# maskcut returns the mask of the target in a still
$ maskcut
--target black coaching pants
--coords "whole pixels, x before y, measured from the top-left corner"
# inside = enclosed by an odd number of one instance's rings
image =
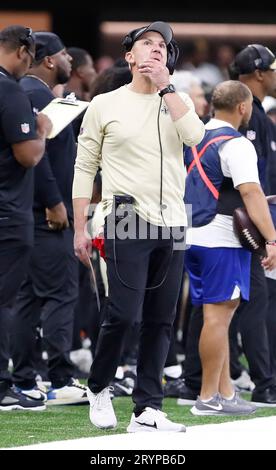
[[[24,277],[27,270],[30,254],[33,243],[33,235],[34,229],[33,224],[25,225],[0,227],[0,381],[10,381],[10,374],[8,370],[8,365],[10,354],[9,338],[10,334],[11,307],[15,300],[16,294]]]
[[[171,238],[163,239],[160,230],[157,239],[135,239],[115,240],[106,238],[105,242],[109,291],[109,300],[106,314],[99,335],[96,352],[88,382],[89,387],[94,393],[98,393],[112,381],[120,361],[126,335],[130,327],[136,320],[139,309],[143,309],[137,364],[137,383],[133,393],[133,399],[136,405],[136,411],[149,406],[157,409],[161,409],[163,396],[162,383],[163,370],[169,348],[170,338],[177,300],[179,294],[183,268],[183,244],[181,249],[172,250],[173,242]],[[157,289],[145,289],[161,284]]]
[[[72,227],[62,231],[52,231],[45,225],[35,226],[35,244],[31,254],[29,268],[16,299],[16,303],[13,310],[11,336],[11,350],[14,368],[13,375],[13,380],[15,384],[24,389],[32,388],[35,384],[36,352],[36,325],[41,322],[43,330],[43,342],[48,355],[49,378],[54,388],[62,387],[68,383],[69,379],[73,376],[74,368],[70,360],[69,355],[72,345],[72,341],[74,314],[74,309],[78,294],[78,265],[73,249],[73,232]]]

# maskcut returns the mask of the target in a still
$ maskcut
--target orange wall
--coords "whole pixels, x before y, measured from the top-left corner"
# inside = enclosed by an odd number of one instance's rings
[[[8,26],[13,25],[22,25],[27,27],[31,27],[34,30],[43,30],[52,31],[52,18],[50,13],[46,12],[38,12],[8,11],[0,11],[0,30]]]

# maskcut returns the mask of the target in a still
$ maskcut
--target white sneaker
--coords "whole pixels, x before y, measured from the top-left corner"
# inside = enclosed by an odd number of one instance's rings
[[[233,385],[234,385],[236,390],[239,391],[253,391],[255,387],[255,385],[252,381],[247,371],[245,370],[243,370],[238,378],[234,380],[232,380]]]
[[[87,394],[90,404],[90,420],[92,424],[99,428],[106,429],[115,428],[117,424],[117,420],[114,411],[110,395],[110,387],[105,387],[102,391],[98,393],[94,393],[87,387]]]
[[[79,383],[80,382],[76,379],[71,378],[69,383],[65,386],[60,388],[51,388],[48,392],[47,396],[49,405],[70,405],[82,403],[88,403],[87,391],[87,387]]]
[[[180,432],[184,432],[187,430],[183,424],[175,423],[166,418],[167,415],[161,411],[148,407],[143,411],[137,418],[133,412],[129,426],[127,428],[127,432],[139,432],[144,431],[148,432],[165,431]]]

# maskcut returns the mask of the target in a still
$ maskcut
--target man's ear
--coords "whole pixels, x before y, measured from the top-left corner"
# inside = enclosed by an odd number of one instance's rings
[[[75,69],[75,73],[79,78],[83,78],[83,77],[85,74],[84,70],[83,72],[83,68],[84,67],[80,66]]]
[[[77,75],[81,80],[83,76],[82,69],[79,67],[75,69],[75,75]]]
[[[17,56],[19,59],[23,59],[24,58],[24,54],[26,50],[26,46],[24,45],[23,45],[17,48]]]
[[[240,102],[238,106],[240,114],[243,116],[245,114],[246,110],[246,103],[244,102]]]
[[[46,66],[48,69],[52,69],[54,68],[54,64],[53,64],[51,56],[47,56],[44,58],[44,62]]]
[[[257,69],[254,72],[255,78],[259,81],[263,81],[263,76],[265,72],[266,71],[264,71]]]
[[[129,52],[126,52],[125,56],[125,60],[127,61],[129,65],[133,65],[135,62],[134,57],[132,51],[127,51]]]

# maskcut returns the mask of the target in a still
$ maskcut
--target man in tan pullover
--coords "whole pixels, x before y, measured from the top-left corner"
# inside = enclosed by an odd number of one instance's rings
[[[175,241],[187,225],[185,209],[183,199],[185,180],[183,161],[183,144],[192,146],[200,142],[204,135],[204,127],[195,112],[190,98],[185,94],[178,94],[170,84],[169,75],[173,71],[178,55],[178,50],[170,25],[157,21],[148,26],[131,31],[124,39],[125,57],[132,71],[133,79],[131,83],[116,90],[96,97],[92,101],[84,117],[78,148],[73,189],[73,196],[75,223],[75,251],[80,260],[87,264],[91,242],[85,235],[86,215],[91,196],[92,185],[97,169],[101,164],[103,179],[103,204],[105,219],[105,244],[109,290],[109,304],[100,333],[95,356],[88,382],[88,395],[90,402],[90,421],[99,428],[114,428],[117,422],[110,398],[109,385],[115,374],[127,329],[136,319],[139,309],[143,308],[142,324],[137,369],[137,382],[133,394],[135,406],[127,432],[146,431],[185,431],[184,425],[171,422],[161,411],[163,395],[161,380],[169,345],[172,322],[179,291],[183,266],[183,251]],[[130,210],[125,218],[123,213],[126,208]]]

